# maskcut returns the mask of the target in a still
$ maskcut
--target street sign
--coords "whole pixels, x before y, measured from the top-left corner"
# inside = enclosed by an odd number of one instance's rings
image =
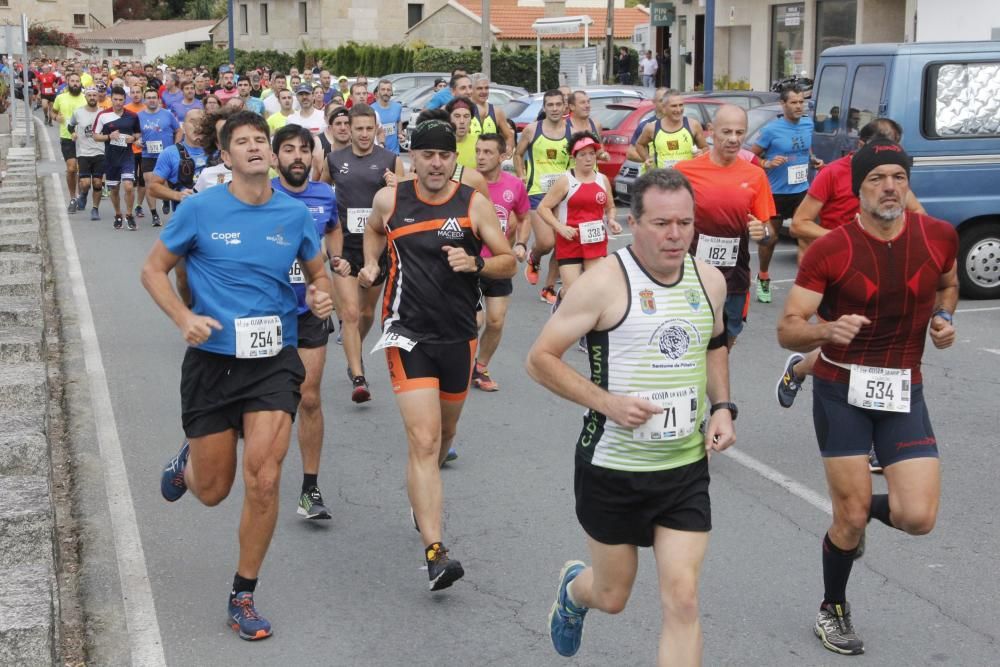
[[[4,25],[0,27],[0,53],[8,54],[21,53],[24,49],[24,43],[21,25]]]
[[[676,17],[676,8],[672,2],[654,2],[650,4],[651,25],[654,27],[665,27],[674,25]]]

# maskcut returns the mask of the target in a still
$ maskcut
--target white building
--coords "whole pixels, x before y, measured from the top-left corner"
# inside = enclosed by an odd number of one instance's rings
[[[214,20],[168,20],[162,21],[143,20],[139,21],[120,21],[112,26],[77,35],[81,50],[99,58],[124,57],[147,61],[171,55],[181,50],[190,50],[204,44],[211,44],[209,30],[218,22]]]
[[[1000,40],[1000,2],[979,0],[907,0],[906,4],[908,20],[906,35],[906,41],[947,41]]]

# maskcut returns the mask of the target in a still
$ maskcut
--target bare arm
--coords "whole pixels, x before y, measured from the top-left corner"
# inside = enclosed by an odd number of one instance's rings
[[[504,157],[512,155],[516,138],[513,129],[507,121],[506,115],[502,109],[495,109],[496,121],[500,135],[504,137],[507,148],[507,151]]]
[[[504,279],[511,278],[516,271],[516,261],[507,238],[501,229],[494,207],[489,197],[481,197],[473,195],[471,211],[473,228],[484,244],[491,251],[492,257],[485,258],[485,263],[481,275],[490,279]]]
[[[807,193],[793,215],[790,230],[791,237],[809,242],[814,241],[830,232],[817,223],[823,203]]]
[[[333,311],[332,292],[332,284],[330,278],[325,269],[322,251],[317,253],[309,260],[304,261],[300,257],[300,263],[308,283],[306,295],[306,302],[315,317],[326,320]]]
[[[373,285],[379,274],[379,259],[387,244],[387,237],[385,222],[391,214],[394,203],[394,192],[392,188],[385,187],[378,191],[373,201],[372,211],[368,218],[364,232],[363,248],[364,256],[364,265],[358,275],[359,283],[363,288]]]
[[[488,184],[483,176],[479,172],[472,169],[463,169],[461,179],[462,183],[471,187],[488,199],[489,201],[490,197]]]
[[[653,136],[653,132],[656,123],[654,121],[648,123],[644,126],[642,131],[634,146],[635,152],[638,158],[638,161],[647,165],[650,158],[648,146]]]
[[[556,216],[554,211],[568,194],[569,184],[567,176],[562,175],[552,185],[537,207],[536,212],[545,223],[562,236],[569,240],[575,237],[576,230],[560,222]]]
[[[908,192],[905,203],[906,209],[917,213],[926,214],[926,211],[918,199],[911,190]]]
[[[148,193],[153,197],[159,199],[163,199],[180,202],[185,198],[194,192],[186,189],[181,191],[172,190],[162,176],[151,172],[144,176],[146,183]]]
[[[706,351],[707,394],[710,404],[730,401],[729,368],[729,346],[721,345]],[[698,271],[704,285],[715,315],[712,333],[713,338],[724,335],[726,331],[723,316],[727,291],[725,279],[719,270],[705,264],[699,260],[695,260],[698,264]],[[730,410],[719,409],[715,414],[710,416],[706,430],[705,445],[707,450],[721,451],[735,443],[735,431]]]
[[[810,318],[816,313],[822,300],[822,295],[794,284],[785,303],[784,313],[778,324],[778,339],[781,346],[787,349],[800,352],[808,352],[826,343],[845,345],[850,343],[863,326],[872,323],[865,316],[851,314],[843,315],[834,322],[809,322]]]
[[[702,151],[708,148],[707,139],[706,140],[704,129],[699,121],[695,119],[689,119],[689,125],[691,128],[694,142],[698,149]]]
[[[513,157],[513,162],[516,174],[522,181],[525,177],[525,162],[524,158],[536,130],[537,121],[526,126],[522,132]]]
[[[959,289],[957,274],[957,261],[949,272],[942,274],[938,286],[934,310],[935,314],[942,310],[953,315],[958,303]],[[956,334],[954,325],[942,317],[933,315],[929,331],[933,344],[939,349],[944,349],[951,346],[954,342]]]

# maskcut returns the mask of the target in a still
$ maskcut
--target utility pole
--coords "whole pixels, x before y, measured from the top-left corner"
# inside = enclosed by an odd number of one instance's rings
[[[606,24],[605,71],[605,84],[613,83],[613,70],[614,48],[613,40],[614,28],[614,0],[608,0]]]
[[[234,0],[228,0],[227,12],[228,14],[228,47],[229,63],[234,65],[235,61],[234,30]]]
[[[490,28],[491,4],[491,0],[482,0],[481,19],[481,48],[482,58],[481,71],[486,77],[488,81],[492,80],[491,73],[491,32]]]
[[[714,51],[715,25],[715,0],[705,0],[704,57],[703,55],[704,71],[703,78],[705,92],[712,92],[714,87]]]

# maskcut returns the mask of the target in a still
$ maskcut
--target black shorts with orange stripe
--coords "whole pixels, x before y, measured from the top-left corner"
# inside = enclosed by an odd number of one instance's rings
[[[401,393],[421,389],[438,389],[441,400],[459,402],[465,399],[468,391],[477,348],[477,339],[456,343],[419,343],[410,351],[395,347],[385,347],[391,383],[394,393]]]

